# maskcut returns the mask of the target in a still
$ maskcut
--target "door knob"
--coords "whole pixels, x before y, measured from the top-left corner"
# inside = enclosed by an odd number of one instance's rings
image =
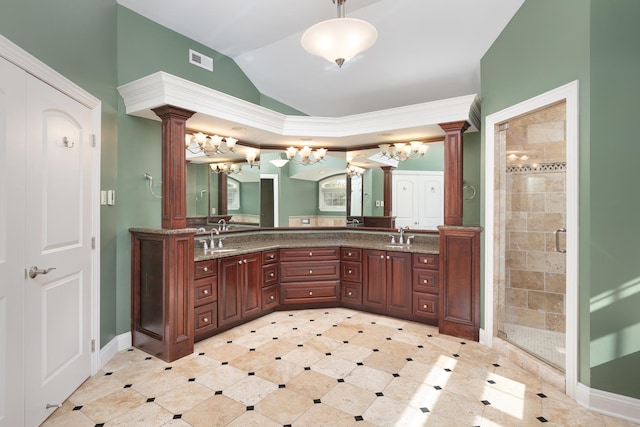
[[[40,274],[47,274],[51,271],[56,269],[57,268],[53,267],[45,269],[40,269],[39,270],[37,266],[31,266],[28,272],[29,277],[33,279],[37,277]]]

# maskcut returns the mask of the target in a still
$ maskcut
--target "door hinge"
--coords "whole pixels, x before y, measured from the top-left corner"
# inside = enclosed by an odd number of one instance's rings
[[[96,239],[97,238],[93,237],[91,239],[91,247],[92,249],[96,249]]]
[[[90,145],[95,148],[96,146],[96,136],[95,134],[91,134],[89,135],[90,141]]]
[[[96,350],[96,344],[95,339],[92,339],[91,342],[91,351],[93,354]]]

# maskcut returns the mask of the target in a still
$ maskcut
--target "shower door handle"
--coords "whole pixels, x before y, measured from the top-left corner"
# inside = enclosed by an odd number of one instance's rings
[[[566,233],[566,228],[562,227],[564,228],[562,228],[555,230],[554,234],[555,240],[555,247],[556,251],[562,253],[566,253],[566,249],[561,249],[560,246],[559,237],[559,233]]]

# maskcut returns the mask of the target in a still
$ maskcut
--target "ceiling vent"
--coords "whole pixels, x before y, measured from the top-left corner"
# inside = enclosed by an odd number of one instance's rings
[[[189,52],[189,62],[194,65],[198,66],[205,69],[209,71],[213,71],[213,58],[209,57],[190,49]]]

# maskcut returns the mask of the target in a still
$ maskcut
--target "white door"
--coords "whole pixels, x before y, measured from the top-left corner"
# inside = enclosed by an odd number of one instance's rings
[[[419,223],[421,229],[425,229],[436,230],[438,225],[444,225],[444,178],[442,172],[437,172],[421,176],[418,187],[419,193],[418,199],[420,204],[419,211]]]
[[[0,426],[4,427],[23,426],[24,422],[24,377],[23,357],[24,333],[23,326],[25,245],[24,232],[26,223],[24,215],[25,193],[24,177],[25,173],[25,152],[23,144],[25,137],[24,121],[26,100],[24,95],[26,84],[26,74],[5,60],[0,58],[0,126]]]
[[[0,373],[0,427],[37,426],[91,374],[92,298],[95,262],[91,236],[95,234],[93,204],[97,175],[92,168],[99,158],[90,142],[96,113],[0,57]],[[40,273],[31,278],[28,273],[32,266],[40,270],[55,268],[46,274]]]
[[[29,78],[27,88],[27,145],[28,155],[26,181],[26,239],[27,243],[26,260],[28,270],[35,267],[43,273],[37,275],[27,274],[25,286],[25,359],[26,417],[27,425],[36,425],[52,412],[46,405],[60,405],[91,373],[91,330],[92,208],[91,201],[93,148],[91,147],[92,115],[89,109],[38,80]]]
[[[416,197],[416,187],[417,183],[414,175],[396,175],[394,172],[392,182],[392,206],[395,218],[395,223],[397,227],[408,227],[414,229],[418,228],[418,200]]]
[[[394,171],[392,181],[392,205],[397,227],[408,227],[412,229],[436,230],[438,225],[442,225],[444,218],[444,185],[443,172],[437,171]]]

